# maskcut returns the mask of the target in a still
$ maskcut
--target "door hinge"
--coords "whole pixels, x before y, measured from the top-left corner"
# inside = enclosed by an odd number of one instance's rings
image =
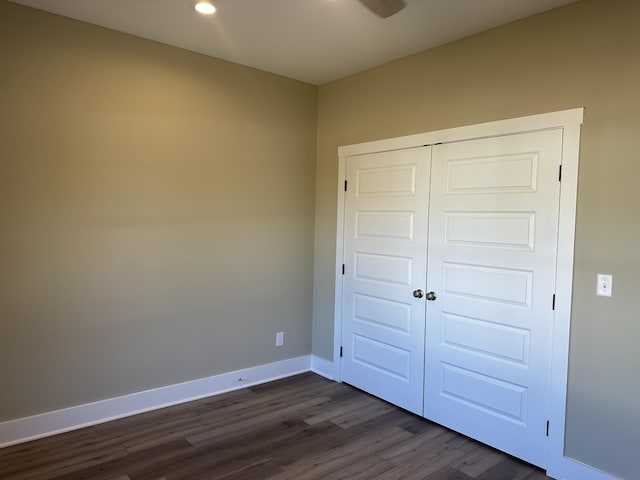
[[[549,421],[547,421],[546,424],[546,435],[548,438],[549,434]]]
[[[342,264],[342,275],[346,274],[345,273],[345,264]]]
[[[559,165],[559,169],[558,180],[561,181],[562,177],[562,165]]]
[[[346,192],[348,188],[348,182],[346,179],[344,182],[344,191]]]
[[[342,346],[340,348],[339,355],[342,359],[343,355],[343,348]]]
[[[555,310],[556,300],[556,296],[557,295],[553,294],[552,301],[552,310],[556,311]]]

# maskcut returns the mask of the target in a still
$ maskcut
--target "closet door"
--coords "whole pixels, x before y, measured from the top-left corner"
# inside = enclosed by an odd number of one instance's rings
[[[425,306],[424,290],[426,282],[427,232],[430,157],[430,146],[347,157],[347,189],[345,200],[344,255],[342,358],[342,380],[412,412],[422,414],[423,398]]]
[[[558,169],[561,163],[562,130],[543,131],[433,146],[428,271],[427,288],[435,293],[436,299],[427,303],[425,395],[424,414],[429,419],[539,466],[546,465],[546,440],[549,398],[559,201]]]

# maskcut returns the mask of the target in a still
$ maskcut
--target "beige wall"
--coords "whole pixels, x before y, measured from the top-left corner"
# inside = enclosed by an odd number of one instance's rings
[[[333,270],[335,250],[337,181],[337,146],[582,106],[586,107],[579,180],[575,273],[570,360],[568,417],[566,455],[625,479],[637,478],[640,462],[637,449],[640,444],[640,357],[637,346],[640,330],[637,292],[640,288],[640,189],[637,185],[640,169],[636,151],[640,122],[640,3],[636,0],[582,0],[574,4],[468,38],[322,86],[319,92],[313,343],[313,352],[330,360],[332,353],[333,329]],[[614,274],[613,298],[595,297],[595,280],[597,272]]]
[[[317,87],[34,10],[0,0],[0,421],[11,419],[307,354],[311,347],[313,228]],[[285,330],[286,346],[275,349],[275,331]]]
[[[0,391],[0,421],[310,353],[311,269],[314,259],[313,353],[331,359],[337,158],[336,146],[580,106],[586,107],[581,156],[570,367],[567,455],[628,480],[639,472],[640,403],[637,307],[640,191],[635,184],[640,170],[634,154],[640,123],[640,3],[634,0],[587,0],[407,58],[321,87],[315,87],[0,1]],[[608,300],[594,295],[596,272],[614,274],[614,297]],[[273,348],[275,330],[286,330],[285,348]],[[312,254],[315,174],[315,259]]]

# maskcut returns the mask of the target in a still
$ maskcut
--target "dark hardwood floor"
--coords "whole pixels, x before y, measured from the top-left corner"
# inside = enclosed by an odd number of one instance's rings
[[[15,480],[215,480],[358,479],[419,480],[543,480],[548,478],[540,470],[472,440],[395,407],[351,387],[308,373],[258,386],[248,388],[6,448],[0,450],[0,478]]]

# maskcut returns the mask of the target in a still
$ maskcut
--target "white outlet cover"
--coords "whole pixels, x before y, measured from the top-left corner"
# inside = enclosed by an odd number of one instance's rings
[[[596,293],[598,296],[602,296],[611,297],[612,295],[612,275],[606,274],[597,274],[597,284]]]

